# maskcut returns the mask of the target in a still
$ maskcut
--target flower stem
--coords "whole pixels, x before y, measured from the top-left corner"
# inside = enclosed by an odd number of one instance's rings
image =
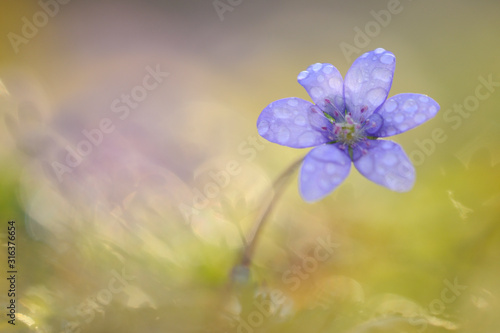
[[[293,163],[282,173],[277,177],[273,184],[274,195],[260,215],[252,229],[249,236],[250,241],[246,243],[241,257],[238,263],[235,267],[242,266],[247,268],[251,265],[256,246],[263,228],[267,221],[270,214],[283,193],[289,180],[303,160],[303,157]]]
[[[214,309],[219,314],[220,309],[224,309],[227,302],[231,294],[235,291],[234,287],[250,286],[248,284],[250,276],[249,266],[251,265],[256,246],[263,229],[273,209],[282,195],[291,177],[304,159],[303,157],[293,163],[277,177],[273,184],[274,194],[270,201],[265,205],[252,228],[248,237],[249,241],[245,243],[241,256],[233,267],[230,276],[218,299],[217,303],[215,303]],[[220,316],[221,321],[224,317]]]
[[[303,157],[293,163],[276,178],[273,184],[274,194],[267,204],[264,204],[262,210],[249,234],[249,241],[245,242],[241,255],[236,263],[233,267],[230,276],[222,290],[222,292],[213,307],[214,311],[220,315],[220,310],[223,309],[221,314],[225,313],[225,307],[230,297],[234,292],[236,287],[248,286],[250,275],[249,266],[251,265],[256,246],[259,238],[271,212],[282,195],[287,184],[291,177],[305,157]],[[217,316],[220,320],[224,320],[225,316]]]

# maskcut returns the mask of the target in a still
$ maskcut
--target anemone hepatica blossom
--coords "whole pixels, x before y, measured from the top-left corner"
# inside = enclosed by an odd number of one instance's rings
[[[333,65],[325,63],[316,63],[298,75],[298,81],[306,90],[315,104],[299,98],[285,98],[271,103],[263,110],[258,119],[257,126],[259,134],[269,141],[293,148],[304,148],[317,146],[306,155],[302,164],[299,177],[299,190],[304,200],[311,202],[321,199],[340,185],[349,173],[352,161],[359,172],[371,181],[397,192],[410,191],[415,181],[415,169],[400,145],[392,141],[377,139],[402,133],[423,123],[434,116],[439,109],[439,105],[427,95],[409,93],[399,94],[387,99],[392,82],[395,66],[395,55],[381,48],[362,54],[353,64],[343,80],[339,72]]]

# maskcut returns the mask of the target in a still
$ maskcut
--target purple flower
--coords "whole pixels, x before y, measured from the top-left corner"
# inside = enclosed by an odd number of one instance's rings
[[[426,95],[409,93],[399,94],[387,99],[392,82],[395,65],[395,56],[390,52],[380,48],[362,55],[353,63],[344,80],[339,72],[333,65],[325,63],[316,63],[298,75],[298,81],[308,92],[315,104],[299,98],[285,98],[271,103],[263,110],[258,119],[257,126],[259,134],[269,141],[293,148],[304,148],[318,146],[310,151],[304,159],[299,176],[299,190],[304,200],[311,202],[321,199],[340,185],[349,173],[352,161],[360,173],[373,182],[398,192],[410,191],[415,181],[415,169],[400,145],[392,141],[376,139],[402,133],[419,125],[436,115],[440,105]]]

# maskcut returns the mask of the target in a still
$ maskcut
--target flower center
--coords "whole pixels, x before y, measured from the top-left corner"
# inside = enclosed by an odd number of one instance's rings
[[[350,147],[360,140],[366,137],[364,132],[360,124],[354,122],[351,117],[347,114],[345,122],[337,122],[333,124],[333,134],[335,134],[337,141]]]
[[[353,119],[350,112],[345,109],[344,113],[338,111],[329,99],[325,99],[327,109],[331,112],[323,112],[325,116],[329,119],[333,126],[332,131],[333,137],[332,135],[333,142],[338,142],[351,149],[356,146],[359,141],[369,139],[376,139],[376,135],[382,126],[383,124],[383,119],[379,114],[373,113],[367,119],[362,115],[360,119],[356,121]],[[367,106],[363,106],[359,112],[363,113],[367,110]]]
[[[377,113],[373,113],[366,118],[364,114],[368,108],[367,106],[363,106],[360,110],[361,115],[359,119],[354,120],[351,114],[348,110],[344,110],[344,112],[340,112],[334,104],[329,99],[325,99],[325,104],[326,108],[323,112],[324,116],[331,122],[332,126],[330,137],[332,139],[331,143],[340,143],[340,149],[348,149],[352,159],[353,148],[357,146],[358,142],[363,141],[369,146],[369,142],[366,141],[369,140],[377,139],[377,134],[382,127],[384,122],[383,118]],[[361,149],[362,154],[367,152],[363,149]],[[326,126],[322,128],[326,130]]]

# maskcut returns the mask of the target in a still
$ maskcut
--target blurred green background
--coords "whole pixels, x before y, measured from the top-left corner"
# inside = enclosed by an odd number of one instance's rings
[[[1,227],[0,332],[47,332],[498,332],[500,280],[500,147],[500,75],[498,1],[289,1],[238,0],[202,1],[42,1],[2,2],[0,25],[0,141]],[[306,92],[296,81],[297,74],[315,62],[329,62],[344,75],[356,57],[380,46],[396,54],[397,64],[390,96],[405,92],[428,94],[442,106],[436,117],[418,128],[395,137],[416,165],[417,179],[414,190],[400,195],[374,184],[353,171],[341,187],[322,201],[308,205],[299,197],[295,174],[271,213],[257,245],[250,278],[229,285],[230,275],[254,222],[275,193],[272,180],[309,150],[291,149],[259,140],[255,124],[262,109],[273,100],[295,96],[310,100]],[[17,312],[15,327],[7,322],[7,223],[16,220]],[[75,167],[65,164],[69,148],[79,146],[87,153]],[[84,145],[85,133],[94,133],[95,144]],[[125,94],[141,96],[127,105]]]

